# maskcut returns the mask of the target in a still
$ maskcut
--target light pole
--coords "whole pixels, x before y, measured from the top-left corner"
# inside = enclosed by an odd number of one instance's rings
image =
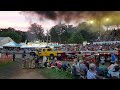
[[[101,40],[101,30],[100,32],[101,26],[101,20],[98,20],[98,26],[99,36],[99,40]]]
[[[92,24],[92,26],[95,22],[96,21],[96,23],[98,27],[98,31],[99,35],[98,40],[101,40],[101,27],[103,23],[102,19],[98,18],[97,20],[90,20],[87,21],[88,24]],[[111,20],[109,18],[105,18],[104,21],[105,23]]]
[[[98,26],[99,36],[99,40],[101,40],[101,30],[100,32],[102,24],[109,22],[111,20],[109,18],[105,18],[102,22],[102,19],[98,19]]]

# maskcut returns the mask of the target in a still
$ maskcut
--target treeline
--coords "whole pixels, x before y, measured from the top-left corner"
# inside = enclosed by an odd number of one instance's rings
[[[58,41],[62,43],[77,43],[78,44],[83,42],[84,41],[90,41],[88,42],[95,40],[98,36],[98,35],[97,31],[93,30],[93,27],[91,30],[91,26],[90,26],[85,23],[81,23],[83,24],[79,24],[79,25],[75,27],[71,25],[60,24],[55,26],[50,29],[50,34],[52,43],[53,42],[58,42]]]
[[[1,28],[0,31],[0,37],[9,37],[14,40],[14,41],[19,43],[20,42],[24,42],[26,39],[26,32],[25,32],[18,30],[18,31],[13,28],[9,27],[10,28]]]
[[[38,23],[34,23],[29,26],[31,27],[29,27],[27,32],[19,31],[21,30],[16,30],[13,28],[5,28],[0,29],[0,37],[10,37],[15,41],[19,43],[20,42],[25,42],[26,40],[30,41],[34,41],[38,40],[43,41],[47,41],[47,40],[52,42],[65,43],[76,43],[78,44],[83,42],[84,41],[89,41],[87,42],[93,41],[97,39],[99,35],[97,28],[92,25],[88,25],[87,23],[82,23],[76,26],[63,24],[60,23],[60,24],[54,26],[49,30],[48,30],[47,34],[44,34],[45,31],[44,30],[41,25],[37,24]]]

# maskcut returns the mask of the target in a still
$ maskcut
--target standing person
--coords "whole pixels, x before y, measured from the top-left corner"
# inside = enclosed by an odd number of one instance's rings
[[[39,57],[36,57],[35,60],[35,67],[38,68],[39,68]]]
[[[8,52],[6,50],[6,55],[8,58]]]
[[[80,51],[78,55],[77,54],[77,59],[81,61],[83,61],[83,57],[84,57],[81,53]]]
[[[29,66],[29,68],[35,68],[35,60],[33,59],[35,59],[31,54],[29,57],[29,62],[28,60]]]
[[[26,54],[25,49],[22,54],[22,58],[25,58]]]
[[[22,68],[25,68],[26,66],[26,57],[25,59],[26,56],[25,49],[22,54]]]
[[[15,61],[15,53],[13,53],[13,61]]]
[[[44,64],[47,60],[47,57],[45,56],[43,56],[43,62],[42,63],[43,67],[45,67]]]
[[[116,62],[117,57],[116,56],[113,52],[111,55],[111,60],[112,62]]]

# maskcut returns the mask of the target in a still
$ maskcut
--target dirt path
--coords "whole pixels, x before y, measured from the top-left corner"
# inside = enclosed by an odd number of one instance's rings
[[[17,73],[10,78],[11,79],[45,79],[40,73],[40,71],[39,73],[37,69],[23,69],[18,73]]]
[[[8,79],[45,79],[45,77],[41,75],[41,73],[39,69],[22,69],[22,65],[21,60],[17,59],[19,60],[17,60],[19,64],[19,71],[18,71],[13,75]],[[19,58],[22,56],[19,54],[17,54],[16,57]]]
[[[45,77],[41,75],[40,69],[22,69],[22,64],[21,66],[22,62],[21,64],[21,59],[16,59],[13,63],[13,64],[8,65],[2,68],[0,68],[0,79],[45,79]]]

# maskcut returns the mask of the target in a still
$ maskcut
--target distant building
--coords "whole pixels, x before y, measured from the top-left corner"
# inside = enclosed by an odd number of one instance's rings
[[[1,46],[10,42],[14,42],[13,41],[10,37],[0,37],[0,46]]]

